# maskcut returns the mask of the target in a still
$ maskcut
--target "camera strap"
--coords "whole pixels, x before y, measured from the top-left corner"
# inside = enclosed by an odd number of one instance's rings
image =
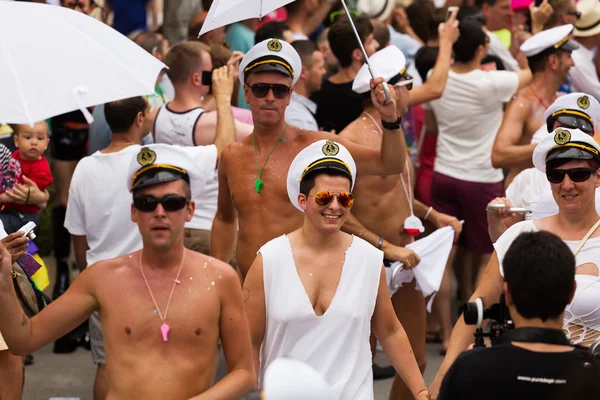
[[[526,327],[524,328],[518,328],[507,331],[502,336],[498,338],[501,343],[516,342],[537,343],[541,343],[557,345],[565,345],[570,346],[571,344],[562,330],[543,328]]]

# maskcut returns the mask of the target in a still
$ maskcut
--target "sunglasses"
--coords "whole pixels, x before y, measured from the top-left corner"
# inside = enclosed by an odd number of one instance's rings
[[[315,202],[318,206],[323,207],[327,206],[332,203],[333,200],[336,196],[339,204],[344,208],[349,209],[353,206],[355,198],[353,194],[349,192],[344,192],[336,193],[329,191],[323,190],[315,193]]]
[[[254,96],[258,98],[262,98],[266,97],[271,90],[276,99],[284,99],[289,95],[291,88],[288,86],[281,84],[256,83],[251,86],[250,87]]]
[[[151,212],[155,210],[160,203],[166,212],[174,212],[182,209],[190,202],[186,197],[178,195],[169,195],[159,198],[148,195],[141,195],[143,196],[134,197],[133,202],[135,208],[140,211],[145,212]]]
[[[598,168],[575,168],[571,169],[554,169],[546,171],[546,175],[549,182],[557,184],[563,182],[565,175],[568,175],[571,181],[579,183],[587,181],[594,172],[595,174]]]
[[[564,13],[568,15],[575,16],[577,20],[578,19],[581,17],[581,12],[577,11],[567,11],[569,12]]]
[[[579,129],[591,135],[595,134],[594,133],[594,128],[592,124],[588,121],[582,118],[570,115],[560,115],[555,118],[561,125],[568,128]]]
[[[407,90],[409,91],[413,88],[413,84],[414,80],[412,76],[406,73],[404,73],[400,79],[402,79],[393,85],[397,87],[407,86]]]

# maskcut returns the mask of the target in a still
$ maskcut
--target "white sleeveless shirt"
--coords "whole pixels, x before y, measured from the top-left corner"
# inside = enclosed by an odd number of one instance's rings
[[[600,277],[592,275],[578,274],[576,269],[575,281],[577,285],[574,297],[571,303],[566,306],[563,322],[565,334],[573,344],[579,344],[591,337],[596,338],[600,329]],[[500,272],[503,277],[503,269],[502,264],[504,256],[514,240],[521,232],[535,232],[539,230],[532,221],[522,221],[510,227],[498,240],[494,245],[500,265]],[[593,264],[600,268],[600,237],[589,238],[576,256],[576,268],[585,264]],[[566,240],[565,242],[572,251],[576,249],[581,240]]]
[[[183,112],[174,112],[168,109],[168,103],[160,108],[155,119],[153,132],[154,142],[191,147],[196,146],[194,134],[196,125],[205,110],[199,107]],[[218,193],[218,175],[215,162],[213,170],[206,174],[207,179],[203,193],[199,194],[192,193],[196,206],[194,214],[191,221],[185,224],[186,228],[207,230],[211,230],[213,221],[216,214]]]
[[[347,251],[339,283],[333,300],[323,316],[316,315],[295,266],[290,242],[287,236],[283,235],[265,244],[259,251],[263,258],[263,272],[266,314],[265,336],[260,351],[260,361],[259,380],[261,380],[270,363],[280,357],[292,358],[306,363],[321,372],[338,400],[370,400],[374,398],[372,372],[372,355],[369,342],[371,323],[377,296],[383,259],[383,253],[362,239],[353,236],[351,244]]]

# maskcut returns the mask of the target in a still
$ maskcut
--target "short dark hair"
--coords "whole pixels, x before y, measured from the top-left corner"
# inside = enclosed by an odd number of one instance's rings
[[[352,63],[352,52],[360,47],[351,25],[347,19],[339,18],[335,23],[331,25],[328,35],[328,39],[331,50],[338,60],[341,67],[349,67]],[[353,17],[354,22],[361,41],[364,43],[367,37],[373,33],[373,26],[368,18],[361,16],[359,17]]]
[[[284,32],[290,28],[287,23],[280,21],[271,21],[264,24],[256,30],[255,35],[255,44],[263,41],[269,39],[274,38],[282,40],[285,40],[284,36]]]
[[[312,56],[314,52],[318,50],[317,46],[312,41],[308,40],[297,40],[293,42],[292,41],[291,45],[297,52],[300,56],[303,67],[309,68],[312,66],[313,60]]]
[[[210,50],[208,46],[198,41],[187,41],[176,44],[172,47],[167,54],[164,62],[169,68],[167,71],[167,75],[173,84],[184,84],[192,74],[198,70],[202,65],[201,53],[204,51],[210,54]]]
[[[441,21],[436,21],[437,23],[433,22],[436,11],[435,7],[432,1],[428,0],[415,0],[409,6],[405,8],[405,12],[413,30],[418,37],[425,43],[430,39],[437,37],[437,31],[439,22],[444,22],[445,18],[445,10],[439,11],[444,13]],[[393,26],[397,31],[401,28],[397,26]],[[433,24],[435,24],[434,28],[429,27]],[[434,31],[435,35],[431,35],[432,31]]]
[[[527,57],[529,67],[532,73],[542,72],[546,69],[548,58],[553,54],[560,56],[563,50],[551,48],[543,51],[533,56]]]
[[[514,240],[505,255],[503,260],[504,278],[510,292],[515,307],[519,314],[528,319],[539,318],[543,321],[561,316],[570,301],[574,284],[576,262],[573,253],[563,240],[551,232],[540,231],[522,233]]]
[[[387,47],[390,43],[391,37],[390,32],[386,23],[382,21],[376,20],[371,21],[373,28],[374,38],[379,44],[381,49]]]
[[[113,134],[114,133],[123,133],[129,130],[139,113],[145,114],[148,104],[147,100],[140,96],[130,98],[107,103],[104,106],[104,112],[106,120]]]
[[[459,25],[459,30],[460,34],[458,40],[454,43],[453,48],[455,55],[455,61],[460,62],[468,62],[473,60],[479,47],[486,44],[486,33],[483,32],[482,25],[478,22],[474,20],[464,20]]]
[[[333,176],[340,176],[344,177],[348,179],[351,185],[352,183],[349,177],[341,171],[336,169],[320,169],[309,172],[302,180],[300,184],[300,192],[307,197],[311,189],[315,186],[315,182],[317,177],[322,175]]]
[[[495,5],[497,0],[475,0],[475,6],[481,9],[484,4],[489,4],[487,5],[491,6]]]
[[[427,81],[427,75],[430,70],[435,66],[439,52],[439,47],[434,47],[424,46],[419,49],[415,55],[415,66],[423,82]]]

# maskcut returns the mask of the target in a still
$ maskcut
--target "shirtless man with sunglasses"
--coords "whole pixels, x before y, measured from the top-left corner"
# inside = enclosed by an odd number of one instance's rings
[[[290,44],[274,39],[267,39],[253,47],[246,55],[240,65],[240,81],[243,85],[245,98],[253,112],[254,130],[252,135],[227,147],[221,155],[219,166],[219,196],[217,213],[213,224],[211,240],[211,255],[221,260],[229,260],[236,244],[236,235],[239,222],[239,233],[237,237],[237,261],[243,279],[251,265],[259,248],[269,240],[301,227],[303,215],[288,202],[286,191],[285,174],[295,156],[303,149],[315,141],[323,139],[338,140],[335,135],[321,132],[308,132],[285,124],[285,110],[290,101],[292,87],[299,77],[301,70],[300,57]],[[390,86],[391,102],[386,105],[382,77],[371,82],[371,93],[375,107],[379,110],[382,119],[389,124],[384,130],[382,144],[378,150],[340,140],[351,152],[361,173],[376,175],[401,173],[405,165],[406,151],[403,132],[400,128],[398,109],[405,113],[407,99],[399,96]]]
[[[243,299],[238,277],[229,265],[185,248],[183,242],[184,224],[191,219],[195,208],[191,195],[203,191],[206,179],[198,164],[179,147],[153,143],[132,155],[128,171],[127,185],[133,196],[131,218],[137,225],[143,241],[143,249],[116,258],[100,261],[85,269],[65,293],[35,317],[27,318],[20,309],[10,274],[11,259],[4,246],[0,246],[0,327],[11,353],[27,354],[43,346],[77,326],[95,311],[99,311],[106,351],[106,368],[109,384],[107,399],[239,399],[252,388],[255,381],[248,324],[243,307]],[[222,343],[229,373],[220,382],[212,386],[218,340]]]
[[[253,346],[255,367],[261,381],[270,363],[279,357],[289,357],[307,364],[321,373],[332,389],[335,399],[373,399],[373,381],[369,335],[372,328],[395,368],[417,400],[428,398],[428,392],[405,332],[394,313],[387,286],[386,275],[382,267],[383,253],[358,237],[340,231],[354,203],[354,198],[351,192],[356,178],[356,165],[348,150],[340,144],[333,141],[319,140],[301,151],[292,162],[287,175],[287,192],[290,204],[305,215],[300,228],[276,238],[262,246],[245,280],[244,293]]]

